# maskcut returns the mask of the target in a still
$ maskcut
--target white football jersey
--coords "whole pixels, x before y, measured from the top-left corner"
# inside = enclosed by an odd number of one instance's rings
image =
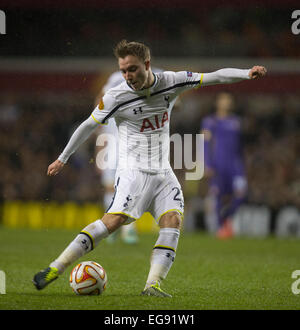
[[[118,168],[126,168],[137,169],[152,173],[162,172],[170,169],[169,156],[169,147],[170,143],[169,132],[170,115],[173,107],[179,94],[186,90],[201,86],[203,74],[184,71],[178,72],[167,71],[165,72],[154,73],[155,80],[153,84],[150,88],[138,91],[133,90],[125,81],[119,85],[108,90],[99,104],[92,113],[92,118],[99,124],[106,125],[110,119],[114,118],[118,127],[119,139],[119,151]]]
[[[114,148],[115,152],[112,152],[108,158],[107,167],[112,170],[116,170],[117,166],[119,145],[118,140],[118,129],[114,119],[108,120],[108,124],[102,127],[101,134],[106,134],[106,139],[110,144],[110,142],[114,144]],[[106,83],[102,89],[104,95],[108,90],[117,86],[125,81],[123,76],[120,70],[119,70],[112,73],[109,77]],[[164,72],[160,68],[152,67],[152,73]],[[110,171],[106,171],[102,174],[104,178],[106,174],[107,175],[112,177],[113,175],[108,172]]]

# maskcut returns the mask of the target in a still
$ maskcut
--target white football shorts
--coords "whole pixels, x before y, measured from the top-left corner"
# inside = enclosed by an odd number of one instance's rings
[[[112,214],[123,214],[128,216],[127,224],[140,218],[145,212],[149,212],[158,223],[162,215],[170,211],[177,211],[183,218],[184,206],[184,202],[182,190],[178,180],[172,170],[168,170],[163,173],[149,173],[138,170],[126,169],[121,169],[116,171],[115,184],[115,193],[111,203],[105,213]]]

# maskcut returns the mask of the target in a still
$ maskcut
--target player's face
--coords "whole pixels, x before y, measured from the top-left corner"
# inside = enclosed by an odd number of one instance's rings
[[[229,94],[225,93],[221,93],[218,97],[216,102],[216,106],[219,111],[225,112],[227,113],[231,112],[234,106],[234,102],[233,97]]]
[[[131,87],[135,90],[139,90],[145,87],[147,87],[147,83],[149,79],[149,71],[150,61],[142,62],[138,57],[131,55],[129,55],[124,58],[119,58],[119,66],[121,71],[124,78]]]

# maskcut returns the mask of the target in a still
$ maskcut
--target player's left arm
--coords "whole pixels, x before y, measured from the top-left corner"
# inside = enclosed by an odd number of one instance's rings
[[[266,68],[262,66],[255,66],[250,69],[245,69],[227,68],[218,70],[214,72],[208,73],[202,73],[199,86],[205,86],[217,84],[225,84],[238,82],[243,80],[260,78],[265,76],[267,72]]]

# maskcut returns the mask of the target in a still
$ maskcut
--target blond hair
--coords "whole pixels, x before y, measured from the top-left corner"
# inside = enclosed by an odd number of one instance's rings
[[[150,59],[150,51],[149,47],[148,47],[142,43],[138,42],[128,42],[128,41],[124,39],[118,43],[114,49],[114,54],[118,60],[118,58],[124,58],[129,55],[135,56],[139,58],[142,62],[149,61]]]

